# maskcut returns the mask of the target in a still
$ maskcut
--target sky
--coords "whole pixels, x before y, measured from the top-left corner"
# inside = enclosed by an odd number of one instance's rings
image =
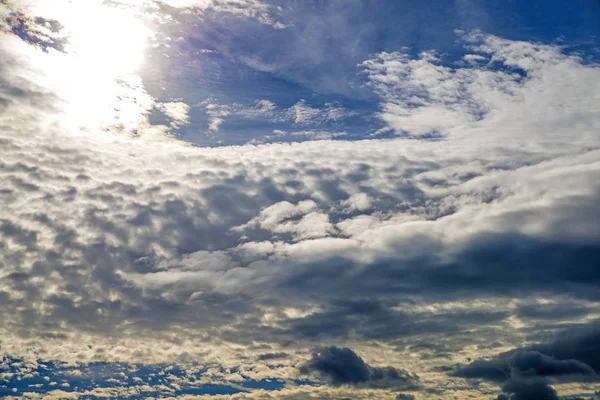
[[[498,1],[486,0],[0,0],[0,397],[11,399],[448,399],[537,400],[600,399],[600,2],[593,0]]]

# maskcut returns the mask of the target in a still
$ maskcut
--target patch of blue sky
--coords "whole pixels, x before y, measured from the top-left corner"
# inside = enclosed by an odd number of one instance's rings
[[[366,86],[358,64],[379,52],[403,51],[415,58],[420,52],[435,49],[443,65],[456,65],[469,51],[457,40],[456,29],[468,32],[476,29],[508,39],[559,43],[568,51],[579,52],[592,61],[599,55],[595,43],[599,33],[600,7],[598,2],[579,0],[567,3],[560,1],[510,1],[504,2],[468,0],[454,1],[438,0],[431,2],[382,1],[350,1],[274,2],[282,7],[280,20],[287,28],[277,29],[252,19],[242,20],[209,14],[199,23],[188,15],[176,14],[173,23],[162,26],[164,37],[169,37],[168,46],[157,46],[149,51],[150,68],[142,73],[146,90],[161,102],[176,98],[191,106],[189,123],[174,130],[180,139],[206,146],[235,144],[313,140],[326,138],[325,131],[334,139],[357,140],[370,137],[383,126],[374,115],[378,110],[378,97]],[[275,121],[264,118],[248,119],[235,114],[223,117],[218,130],[210,128],[210,118],[198,103],[209,101],[228,107],[235,103],[248,105],[261,100],[268,100],[283,110],[304,99],[315,109],[333,101],[353,116],[309,127],[314,135],[273,135],[274,131],[293,133],[310,130],[291,121]],[[492,69],[505,68],[510,72],[523,73],[517,69],[492,63],[487,66]]]
[[[27,362],[21,359],[4,357],[0,372],[6,375],[0,379],[0,396],[16,396],[30,392],[43,394],[58,389],[67,392],[84,392],[99,388],[118,388],[145,387],[138,393],[125,398],[133,400],[164,394],[177,395],[193,394],[228,395],[254,389],[279,390],[285,387],[285,381],[275,378],[268,378],[257,380],[242,376],[245,380],[229,384],[225,382],[211,383],[199,382],[207,369],[195,367],[188,370],[178,365],[156,364],[136,364],[101,362],[72,365],[40,360],[33,362]],[[295,383],[299,385],[312,384],[310,380],[301,380]],[[95,396],[87,395],[82,398],[95,399]],[[236,374],[236,368],[228,371]],[[222,367],[220,372],[227,372]]]

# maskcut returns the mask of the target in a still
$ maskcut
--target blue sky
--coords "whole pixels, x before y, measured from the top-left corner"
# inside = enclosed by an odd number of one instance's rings
[[[600,183],[600,3],[596,1],[448,1],[88,0],[0,0],[0,233],[0,398],[342,399],[524,399],[593,398],[600,389],[599,215]]]
[[[275,6],[282,7],[273,18],[288,28],[283,29],[254,20],[236,21],[232,24],[233,17],[211,12],[200,25],[193,17],[181,16],[172,24],[167,23],[163,30],[182,39],[167,49],[159,45],[150,55],[155,63],[142,73],[150,94],[160,99],[181,98],[191,106],[190,123],[177,130],[181,138],[204,145],[227,144],[241,144],[253,140],[262,141],[275,130],[292,131],[346,132],[351,139],[365,138],[383,127],[373,115],[378,110],[378,99],[366,85],[359,64],[374,54],[402,50],[414,55],[432,50],[441,55],[443,64],[450,65],[464,55],[465,49],[457,40],[456,30],[471,31],[477,29],[512,40],[526,40],[560,44],[568,51],[584,51],[587,57],[596,57],[595,41],[599,8],[596,3],[588,1],[566,6],[563,2],[505,2],[501,3],[440,1],[414,4],[376,1],[371,2],[284,2]],[[241,103],[246,106],[265,99],[284,110],[302,101],[309,107],[320,108],[333,103],[351,115],[310,124],[297,124],[294,120],[274,121],[267,118],[244,119],[237,115],[228,115],[219,127],[220,135],[205,135],[210,118],[199,104],[206,101],[226,106]]]
[[[252,103],[258,100],[267,100],[282,108],[288,108],[301,101],[312,107],[321,108],[329,102],[355,113],[349,118],[325,121],[307,127],[321,131],[348,131],[352,138],[365,137],[383,127],[373,116],[378,107],[378,100],[369,89],[358,65],[374,54],[402,49],[413,55],[433,50],[440,54],[443,64],[450,65],[465,54],[465,49],[457,40],[456,30],[472,31],[477,29],[511,40],[541,41],[565,46],[565,51],[582,51],[588,57],[597,57],[596,40],[600,7],[595,2],[587,1],[566,5],[562,2],[461,2],[439,1],[423,3],[405,2],[318,2],[276,3],[281,9],[274,18],[288,28],[282,29],[255,20],[237,21],[232,25],[231,17],[210,13],[201,25],[194,26],[195,19],[184,16],[174,24],[166,24],[165,32],[184,39],[167,49],[160,46],[150,53],[155,63],[144,76],[150,94],[161,99],[180,98],[192,106],[189,123],[178,131],[183,139],[202,144],[240,144],[255,139],[262,140],[269,130],[304,130],[307,126],[283,121],[274,123],[267,119],[245,120],[236,115],[227,117],[220,128],[223,133],[213,138],[197,134],[206,130],[207,118],[201,107],[193,107],[203,101],[217,102],[225,106],[235,103]]]

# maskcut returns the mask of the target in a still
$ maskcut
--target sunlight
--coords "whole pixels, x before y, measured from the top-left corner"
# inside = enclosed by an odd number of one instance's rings
[[[73,53],[85,67],[92,69],[94,74],[108,75],[112,77],[116,77],[135,72],[142,64],[145,42],[150,34],[138,18],[126,10],[110,8],[102,6],[92,8],[85,4],[74,9],[67,26],[72,36],[71,42]]]
[[[69,38],[65,53],[39,54],[36,64],[44,66],[49,86],[58,91],[65,102],[63,112],[66,124],[88,129],[99,128],[131,132],[144,120],[145,114],[152,105],[152,99],[145,91],[138,73],[143,64],[145,46],[152,33],[136,15],[134,9],[109,6],[100,1],[78,2],[43,2],[35,7],[34,12],[45,17],[58,20],[63,26],[62,34]]]

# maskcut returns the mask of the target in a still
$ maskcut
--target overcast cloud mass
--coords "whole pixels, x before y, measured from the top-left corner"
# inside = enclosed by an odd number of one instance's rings
[[[600,398],[600,3],[591,0],[507,2],[480,0],[389,1],[145,0],[0,0],[0,398],[45,399],[449,399],[532,400]]]

